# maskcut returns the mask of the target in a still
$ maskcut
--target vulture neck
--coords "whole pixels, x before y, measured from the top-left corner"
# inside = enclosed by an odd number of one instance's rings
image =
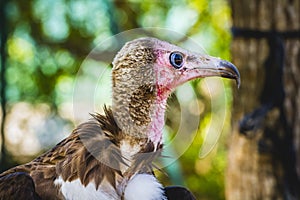
[[[159,88],[157,70],[160,66],[156,66],[156,54],[153,49],[152,44],[146,44],[141,46],[137,46],[133,49],[129,49],[133,47],[126,47],[130,50],[126,50],[124,48],[118,53],[113,62],[112,78],[113,88],[112,87],[113,95],[112,109],[114,118],[126,139],[124,140],[128,140],[133,144],[138,144],[138,146],[142,146],[145,144],[152,143],[155,151],[162,143],[162,132],[164,124],[164,118],[167,99],[168,95],[162,93]]]
[[[165,122],[165,115],[166,105],[167,99],[157,99],[154,109],[153,114],[151,117],[152,121],[150,123],[149,127],[148,136],[149,140],[153,142],[154,143],[154,147],[156,147],[161,144],[162,144],[162,137],[163,129]]]
[[[165,122],[165,113],[167,101],[167,98],[156,97],[156,87],[152,88],[143,88],[143,98],[135,98],[136,96],[131,93],[122,94],[123,98],[118,98],[113,100],[113,104],[112,109],[114,117],[117,123],[123,134],[126,141],[128,140],[130,144],[134,145],[137,144],[140,146],[147,143],[152,142],[154,147],[154,152],[162,143],[162,135],[163,129]]]

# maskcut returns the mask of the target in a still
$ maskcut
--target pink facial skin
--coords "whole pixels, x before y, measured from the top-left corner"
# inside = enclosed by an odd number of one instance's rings
[[[166,42],[160,42],[155,43],[153,48],[156,56],[156,61],[154,64],[154,70],[156,78],[156,87],[157,95],[153,119],[155,120],[150,124],[149,139],[156,144],[162,144],[162,131],[164,124],[164,116],[166,105],[167,99],[174,89],[178,86],[193,79],[197,78],[213,76],[219,76],[236,79],[238,86],[239,84],[239,74],[237,70],[234,65],[226,61],[213,57],[206,55],[191,52]],[[180,68],[175,68],[170,60],[170,56],[172,52],[179,52],[183,59],[182,62],[183,62]]]

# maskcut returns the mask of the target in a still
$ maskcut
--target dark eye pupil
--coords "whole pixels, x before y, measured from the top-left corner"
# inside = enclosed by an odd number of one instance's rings
[[[183,64],[183,58],[182,54],[177,52],[174,52],[170,54],[170,62],[173,67],[177,69],[181,68],[181,67]]]

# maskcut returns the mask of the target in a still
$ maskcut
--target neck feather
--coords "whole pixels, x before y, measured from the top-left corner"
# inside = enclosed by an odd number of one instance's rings
[[[167,98],[157,98],[156,93],[150,92],[150,88],[148,94],[143,94],[148,98],[141,98],[133,99],[131,95],[124,95],[121,102],[119,99],[118,104],[113,104],[112,110],[117,123],[120,128],[124,134],[134,139],[139,142],[142,140],[146,142],[150,141],[154,143],[155,148],[162,143],[162,132],[165,120],[164,121],[166,106]]]

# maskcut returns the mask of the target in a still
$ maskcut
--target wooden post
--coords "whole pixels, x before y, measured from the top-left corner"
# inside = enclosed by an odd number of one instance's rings
[[[226,174],[226,199],[233,200],[248,200],[299,199],[300,182],[300,85],[300,0],[263,0],[259,1],[231,0],[234,39],[232,45],[232,52],[233,62],[239,68],[241,75],[241,88],[235,94],[233,109],[233,131],[230,141],[228,160],[228,168]]]

